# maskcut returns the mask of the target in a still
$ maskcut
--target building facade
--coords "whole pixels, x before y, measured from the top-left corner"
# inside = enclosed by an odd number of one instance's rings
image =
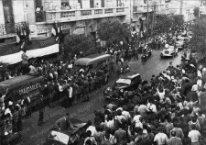
[[[167,13],[165,14],[178,15],[183,15],[184,17],[184,21],[190,21],[194,19],[195,18],[194,15],[194,8],[197,7],[199,8],[200,7],[202,2],[201,1],[203,0],[171,0],[167,3],[166,4],[166,11]]]
[[[132,22],[133,30],[135,30],[137,32],[143,31],[145,32],[150,29],[152,29],[152,25],[154,20],[154,15],[157,14],[163,14],[163,13],[165,10],[166,5],[165,0],[133,0],[132,12]]]
[[[15,35],[15,31],[16,27],[24,22],[28,23],[33,36],[44,35],[50,35],[51,30],[53,22],[57,23],[64,33],[75,34],[87,34],[96,32],[98,23],[105,19],[112,18],[118,18],[122,22],[126,23],[130,21],[129,17],[130,13],[131,0],[0,0],[0,38],[9,37]]]

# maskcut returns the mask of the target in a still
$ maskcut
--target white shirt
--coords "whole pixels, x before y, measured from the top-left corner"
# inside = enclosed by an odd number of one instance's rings
[[[198,78],[197,83],[198,88],[201,88],[203,86],[203,82],[200,78],[199,80]]]
[[[90,126],[86,129],[86,133],[87,131],[91,131],[91,136],[95,136],[97,133],[96,128],[94,126]]]
[[[135,125],[136,128],[140,128],[143,129],[143,124],[140,122],[136,122]]]
[[[199,131],[197,130],[191,130],[188,135],[188,136],[191,140],[191,142],[198,142],[201,135]]]
[[[196,84],[195,83],[192,87],[191,91],[198,91],[198,85]]]
[[[162,100],[165,98],[165,90],[162,91],[164,92],[159,92],[158,88],[157,91],[157,93],[161,101]]]
[[[148,103],[147,106],[148,110],[150,111],[150,110],[155,113],[157,112],[157,109],[155,104]]]
[[[197,71],[197,76],[202,78],[202,74],[200,70]]]
[[[116,117],[115,115],[115,119],[119,121],[121,124],[123,119],[124,121],[124,116],[120,115],[117,115]]]
[[[114,127],[114,120],[115,119],[111,120],[105,122],[107,127],[110,129],[113,129]]]
[[[72,98],[73,96],[73,87],[69,87],[69,98]]]
[[[11,117],[12,115],[11,110],[8,108],[6,108],[4,114],[5,115],[10,114]]]
[[[168,138],[166,134],[162,133],[159,133],[155,135],[154,142],[157,142],[157,145],[164,145],[168,142]]]
[[[129,112],[127,111],[122,111],[122,116],[123,116],[125,120],[129,120],[131,117]]]
[[[135,115],[133,118],[132,122],[138,123],[139,122],[140,122],[141,115]]]

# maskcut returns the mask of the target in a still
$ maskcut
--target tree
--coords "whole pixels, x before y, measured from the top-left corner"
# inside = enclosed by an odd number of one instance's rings
[[[172,17],[171,17],[167,15],[157,15],[156,17],[156,21],[154,25],[154,30],[159,33],[168,32],[172,26],[173,25],[173,21]]]
[[[194,9],[194,13],[193,13],[195,17],[199,17],[200,13],[200,11],[198,7],[195,7]]]
[[[205,40],[206,36],[206,19],[198,19],[195,21],[195,25],[192,27],[193,35],[193,36],[190,42],[190,49],[191,47],[192,51],[194,51],[198,53],[200,57],[198,58],[201,58],[206,57],[206,38]]]
[[[173,22],[174,27],[175,26],[179,26],[183,25],[184,21],[183,15],[174,15],[172,16]]]
[[[123,43],[128,43],[130,38],[130,32],[129,25],[127,24],[123,24],[121,23],[116,19],[112,20],[105,20],[98,25],[98,27],[97,32],[100,39],[107,42],[107,44],[116,44],[120,42],[121,41],[125,42]]]
[[[79,35],[66,35],[64,39],[65,39],[64,42],[65,42],[64,45],[64,51],[66,52],[64,52],[66,56],[70,55],[79,54],[81,52],[85,53],[84,54],[84,55],[88,55],[94,53],[95,53],[95,42],[91,36]]]

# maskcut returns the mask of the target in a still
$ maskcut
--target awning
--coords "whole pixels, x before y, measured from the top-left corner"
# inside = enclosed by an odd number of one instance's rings
[[[42,57],[48,55],[54,54],[59,52],[59,44],[57,44],[56,40],[54,37],[50,37],[48,38],[40,38],[32,40],[32,43],[30,44],[26,44],[26,47],[25,47],[27,51],[26,53],[30,60],[31,57],[32,58]],[[22,61],[22,57],[23,51],[21,51],[20,46],[21,45],[11,44],[6,44],[1,46],[0,47],[0,63],[9,64],[14,64],[18,63]]]
[[[32,58],[42,57],[45,56],[57,53],[59,52],[59,44],[56,44],[46,47],[38,49],[36,49],[28,50],[26,53],[30,60],[31,57]],[[22,57],[23,51],[22,51],[2,56],[0,56],[0,63],[9,64],[14,64],[18,63],[22,61]]]

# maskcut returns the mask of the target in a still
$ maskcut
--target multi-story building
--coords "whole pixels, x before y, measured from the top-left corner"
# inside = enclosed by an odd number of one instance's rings
[[[162,15],[165,10],[165,5],[166,7],[165,0],[133,0],[133,8],[132,23],[133,29],[139,32],[141,28],[139,27],[143,27],[143,31],[147,31],[147,29],[151,29],[154,18],[154,13],[160,14],[161,13]],[[140,23],[143,23],[143,26],[141,26],[142,24]]]
[[[58,24],[61,28],[63,32],[73,34],[83,34],[94,33],[97,29],[97,25],[101,20],[109,18],[118,18],[122,22],[130,22],[130,12],[131,0],[0,0],[0,38],[8,37],[12,37],[15,33],[15,29],[17,25],[21,25],[21,22],[25,22],[29,23],[30,29],[32,35],[39,35],[43,34],[47,35],[50,34],[51,29],[54,22]]]
[[[196,7],[200,7],[201,5],[201,1],[203,0],[170,0],[166,5],[166,10],[167,14],[178,15],[182,15],[184,16],[184,20],[186,21],[190,21],[194,19],[194,8]]]

